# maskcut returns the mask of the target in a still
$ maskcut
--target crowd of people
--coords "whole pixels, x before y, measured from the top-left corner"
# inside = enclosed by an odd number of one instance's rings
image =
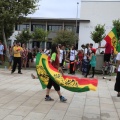
[[[65,66],[66,63],[69,63],[69,65],[67,69],[69,69],[69,74],[75,74],[76,69],[77,70],[82,72],[82,75],[84,75],[84,77],[88,77],[91,67],[92,69],[92,74],[91,78],[93,78],[95,73],[96,61],[96,48],[93,48],[93,44],[91,42],[89,45],[89,43],[85,45],[82,45],[80,50],[75,49],[75,46],[72,46],[58,45],[59,52],[58,50],[59,58],[59,65],[62,69],[66,69]],[[33,61],[34,63],[34,57],[35,59],[36,55],[38,52],[46,54],[50,56],[51,54],[51,48],[42,49],[37,47],[30,49],[27,48],[25,44],[21,44],[18,42],[16,42],[13,44],[14,45],[9,47],[9,67],[7,67],[11,70],[12,68],[12,73],[14,73],[16,69],[16,65],[18,64],[18,73],[22,73],[21,70],[21,68],[26,69],[27,67],[31,67],[32,63]],[[102,47],[98,47],[100,48],[104,48],[106,47],[104,55],[104,60],[105,62],[109,62],[110,61],[110,57],[111,53],[108,51],[112,51],[108,48],[110,47],[106,44],[106,46]],[[3,54],[4,48],[4,47],[1,43],[0,47],[1,51],[0,57],[1,57],[1,61],[3,61],[3,57],[1,54]]]
[[[91,68],[92,72],[90,78],[94,78],[95,72],[96,62],[97,64],[96,57],[96,50],[100,48],[105,48],[104,52],[102,53],[101,51],[101,54],[104,54],[104,60],[103,69],[107,64],[111,64],[111,56],[112,56],[116,64],[116,60],[118,61],[117,68],[117,74],[115,87],[115,91],[119,92],[118,93],[119,98],[120,96],[120,88],[119,81],[118,81],[120,78],[120,52],[120,40],[119,40],[116,50],[118,51],[118,55],[115,55],[114,57],[114,51],[110,44],[106,42],[105,46],[101,47],[100,45],[98,48],[93,48],[93,44],[91,43],[87,43],[86,45],[82,45],[81,48],[81,50],[76,50],[74,46],[56,45],[57,49],[56,53],[58,57],[58,61],[59,63],[57,69],[62,68],[60,69],[65,69],[66,62],[67,63],[69,63],[68,67],[69,71],[68,75],[69,74],[75,75],[75,72],[76,70],[81,71],[82,74],[86,79],[88,76]],[[12,47],[10,45],[9,50],[9,69],[11,70],[11,74],[15,72],[16,70],[17,65],[18,67],[18,74],[22,74],[21,70],[22,68],[31,67],[31,64],[36,56],[38,52],[51,56],[51,60],[52,58],[55,63],[56,58],[53,54],[52,56],[54,49],[53,51],[53,46],[50,48],[43,49],[39,48],[28,49],[25,44],[20,44],[19,42],[15,42]],[[4,46],[1,41],[0,42],[0,57],[3,65],[3,63]],[[51,84],[55,84],[54,83],[50,83],[48,86],[49,90],[51,88]],[[49,97],[49,91],[48,89],[46,96],[47,97]],[[33,78],[37,78],[33,75],[32,76]],[[60,92],[57,93],[61,96]],[[54,89],[57,89],[57,91],[59,87],[58,87]],[[66,100],[63,96],[62,98]],[[55,67],[54,63],[53,66]],[[51,99],[52,101],[52,98],[48,98]],[[63,75],[63,70],[62,73]],[[46,99],[47,101],[47,98]]]

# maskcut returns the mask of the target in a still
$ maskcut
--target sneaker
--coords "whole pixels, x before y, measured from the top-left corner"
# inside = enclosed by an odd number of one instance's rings
[[[12,74],[15,72],[11,71],[11,75]]]
[[[23,74],[20,72],[18,72],[18,74]]]
[[[84,75],[85,78],[87,78],[87,75]]]
[[[75,75],[75,73],[72,73],[72,75]]]
[[[118,92],[117,97],[120,97],[120,93],[119,94]]]
[[[50,97],[46,97],[45,100],[46,101],[54,101],[54,99],[53,99],[49,96]]]
[[[61,96],[60,101],[63,102],[67,101],[67,99],[65,97]]]
[[[92,76],[90,77],[88,78],[95,78]]]

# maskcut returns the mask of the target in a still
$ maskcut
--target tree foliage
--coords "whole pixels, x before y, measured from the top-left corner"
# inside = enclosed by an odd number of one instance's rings
[[[113,20],[113,25],[116,29],[118,38],[120,39],[120,19],[116,20]]]
[[[53,39],[53,43],[67,45],[71,45],[75,44],[75,42],[77,39],[77,37],[75,33],[70,31],[66,31],[62,30],[63,31],[58,31],[56,37]]]
[[[30,34],[29,30],[24,30],[16,36],[17,41],[22,42],[20,43],[25,43],[25,44],[29,42],[29,41],[32,37],[31,32]]]
[[[4,27],[5,34],[6,38],[7,39],[11,36],[14,31],[14,25],[12,24],[5,24]],[[3,36],[2,29],[0,25],[0,41],[1,39],[4,43]]]
[[[25,20],[23,18],[29,14],[32,14],[36,9],[37,5],[36,3],[40,0],[0,0],[0,30],[3,37],[4,42],[7,49],[7,39],[12,35],[14,26],[16,25],[14,24],[17,24],[21,22],[22,23],[23,21],[21,20]],[[8,31],[9,29],[9,33]]]
[[[46,41],[46,38],[48,34],[48,32],[40,28],[36,28],[32,35],[34,40],[41,41],[39,42]]]
[[[91,33],[91,39],[96,43],[100,43],[103,39],[105,36],[105,30],[104,26],[106,25],[101,25],[99,24],[95,26],[95,30],[92,32]]]

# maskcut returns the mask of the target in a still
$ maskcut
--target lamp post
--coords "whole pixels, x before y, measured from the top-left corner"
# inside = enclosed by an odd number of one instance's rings
[[[78,14],[78,8],[79,2],[77,2],[77,8],[76,19],[76,34],[77,32],[77,26]]]
[[[78,39],[77,32],[77,26],[78,14],[78,8],[79,2],[77,2],[77,6],[76,19],[76,30],[75,28],[76,31],[75,32]],[[76,45],[77,41],[76,39],[75,44],[76,48],[77,46]]]

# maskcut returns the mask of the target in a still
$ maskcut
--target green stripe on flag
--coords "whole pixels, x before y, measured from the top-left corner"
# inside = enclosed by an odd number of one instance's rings
[[[76,87],[72,87],[66,86],[62,86],[62,84],[59,84],[60,86],[70,91],[75,92],[83,92],[90,91],[89,87],[88,86],[82,87],[84,88]],[[49,75],[52,80],[57,83],[54,77],[51,75],[46,66],[46,61],[43,57],[42,62],[43,66],[46,71]]]
[[[115,35],[115,36],[117,39],[118,40],[117,32],[115,26],[112,30],[112,31]]]
[[[36,60],[36,66],[39,65],[40,59],[42,55],[41,53],[37,53]],[[40,78],[39,74],[38,76],[37,67],[36,69],[37,75],[41,84],[43,89],[47,88],[46,87],[46,86],[42,81]]]

